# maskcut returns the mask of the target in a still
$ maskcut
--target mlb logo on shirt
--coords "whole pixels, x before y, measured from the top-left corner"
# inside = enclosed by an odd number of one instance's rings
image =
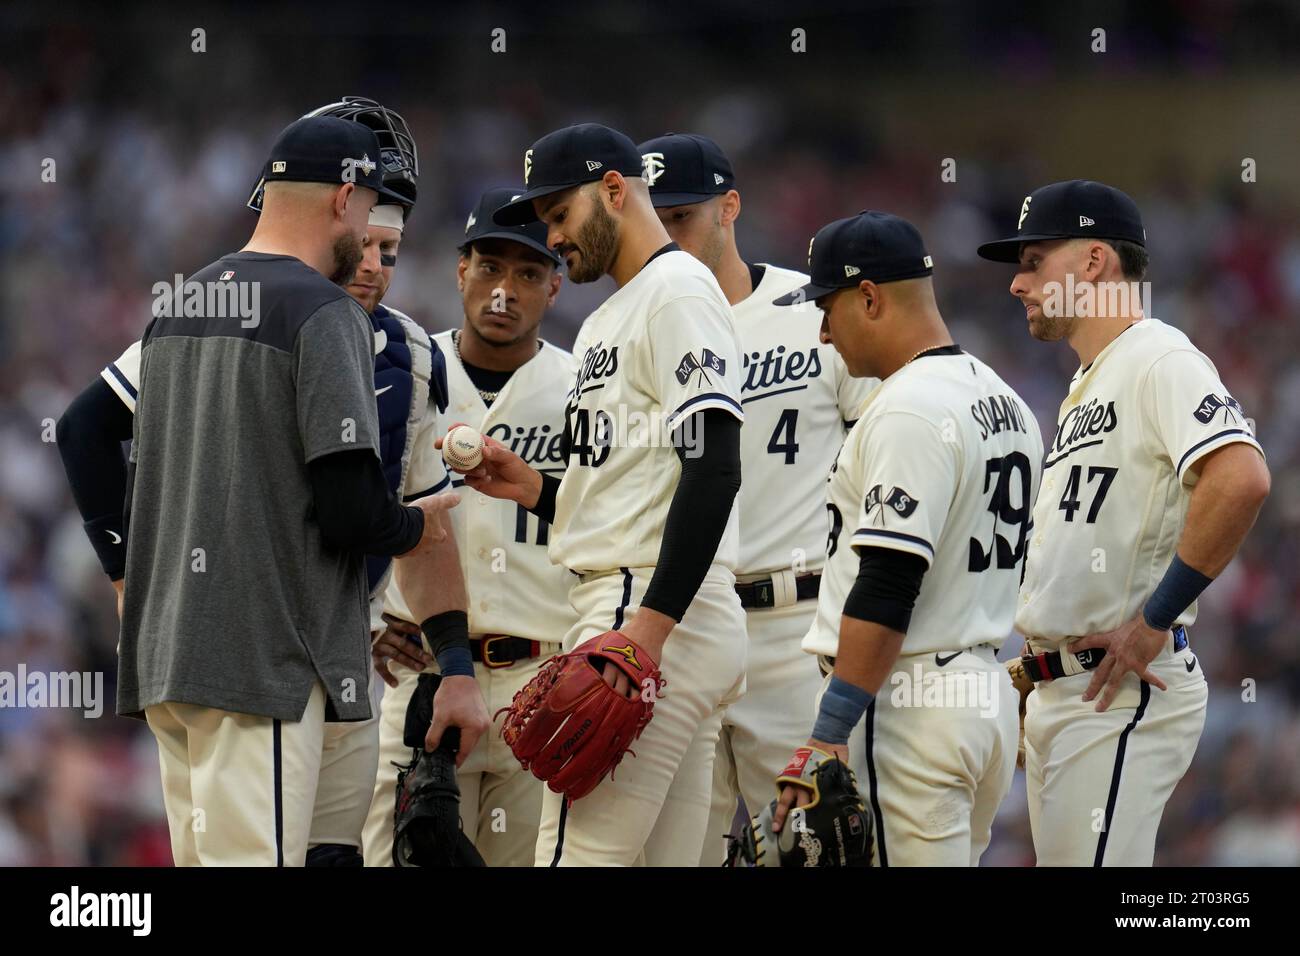
[[[222,272],[219,277],[219,281],[227,281],[233,278],[236,273],[232,270],[228,270]]]
[[[711,369],[720,375],[725,374],[725,360],[714,354],[711,350],[706,348],[702,353],[702,364]]]
[[[688,353],[682,357],[676,370],[676,377],[680,385],[686,385],[691,375],[696,371],[701,370],[701,366],[692,353]]]

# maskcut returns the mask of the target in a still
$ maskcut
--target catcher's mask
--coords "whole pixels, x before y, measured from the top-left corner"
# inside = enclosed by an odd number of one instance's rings
[[[304,117],[333,116],[361,123],[375,132],[381,147],[380,159],[383,178],[380,201],[400,205],[403,210],[403,220],[407,218],[417,199],[418,154],[414,139],[406,122],[401,115],[368,98],[356,96],[345,96],[338,102],[329,104],[308,112]],[[260,177],[247,203],[248,207],[260,212],[262,205],[264,182]]]

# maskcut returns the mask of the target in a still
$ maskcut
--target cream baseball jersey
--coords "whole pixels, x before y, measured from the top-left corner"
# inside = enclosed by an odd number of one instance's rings
[[[667,513],[682,467],[668,435],[696,411],[721,407],[743,422],[740,400],[740,353],[731,309],[712,273],[692,256],[672,246],[652,257],[645,267],[587,318],[574,345],[577,368],[567,399],[566,415],[571,438],[568,466],[557,494],[555,527],[549,550],[554,561],[580,573],[657,564]],[[737,558],[738,521],[734,506],[714,562],[734,570]],[[694,440],[688,425],[680,433],[688,455]]]
[[[533,640],[558,641],[573,623],[574,613],[567,598],[574,575],[549,560],[548,545],[554,529],[515,503],[485,496],[465,485],[459,475],[452,479],[462,501],[449,512],[469,597],[469,628],[473,634],[508,634]],[[566,389],[573,379],[574,362],[571,354],[542,341],[538,354],[514,372],[489,409],[456,356],[450,330],[432,337],[446,359],[450,404],[441,417],[431,405],[417,442],[418,454],[412,465],[412,488],[436,479],[442,468],[442,456],[432,443],[455,423],[465,423],[509,447],[537,470],[559,474],[565,469],[561,453]],[[390,584],[387,596],[388,610],[410,620],[410,614],[395,583]]]
[[[1135,617],[1170,565],[1184,526],[1195,475],[1190,468],[1207,453],[1238,441],[1260,447],[1239,403],[1228,392],[1211,361],[1179,330],[1152,318],[1130,325],[1087,366],[1076,373],[1060,410],[1056,434],[1046,453],[1043,488],[1034,509],[1034,525],[1016,621],[1017,629],[1049,650],[1063,639],[1111,629]],[[1195,602],[1176,621],[1191,626],[1196,616]]]
[[[825,498],[825,478],[863,402],[879,379],[851,377],[834,346],[820,344],[821,312],[812,305],[775,307],[771,300],[809,282],[805,274],[764,264],[764,274],[752,294],[732,307],[741,347],[741,402],[746,416],[742,436],[743,483],[739,496],[740,554],[737,572],[749,574],[800,566],[807,571],[818,571],[824,564],[829,526]]]
[[[944,352],[920,357],[895,372],[873,391],[837,459],[829,479],[831,530],[816,619],[802,645],[809,652],[836,656],[843,607],[859,571],[859,548],[870,546],[900,550],[920,556],[928,564],[901,654],[955,651],[1005,639],[1011,631],[1034,499],[1041,478],[1042,440],[1035,419],[1019,396],[987,365],[953,346]]]
[[[134,415],[140,374],[141,341],[137,340],[127,347],[120,357],[100,371],[100,375]]]

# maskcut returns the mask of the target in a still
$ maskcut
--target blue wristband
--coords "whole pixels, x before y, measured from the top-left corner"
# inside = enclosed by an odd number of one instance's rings
[[[812,733],[813,739],[832,744],[847,744],[850,734],[874,699],[874,695],[868,691],[832,675],[829,685],[822,697],[817,718]]]
[[[440,673],[443,677],[458,676],[474,676],[473,663],[470,648],[461,646],[447,646],[436,657]]]
[[[1187,565],[1176,554],[1161,581],[1144,606],[1143,617],[1148,626],[1156,630],[1169,630],[1178,618],[1198,597],[1213,580]]]

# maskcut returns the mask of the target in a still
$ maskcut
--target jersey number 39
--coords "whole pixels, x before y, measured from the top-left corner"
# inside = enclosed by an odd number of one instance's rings
[[[981,540],[973,537],[969,539],[969,572],[982,572],[992,566],[996,551],[996,568],[1011,569],[1018,566],[1025,553],[1025,543],[1031,515],[1031,468],[1029,458],[1021,452],[1013,452],[1003,457],[990,459],[986,462],[984,488],[986,493],[992,490],[987,509],[994,517],[993,528],[993,541],[987,549]],[[997,531],[999,522],[1011,526],[1009,530],[1014,531],[1014,543]],[[1018,495],[1012,495],[1012,485],[1018,485]]]

